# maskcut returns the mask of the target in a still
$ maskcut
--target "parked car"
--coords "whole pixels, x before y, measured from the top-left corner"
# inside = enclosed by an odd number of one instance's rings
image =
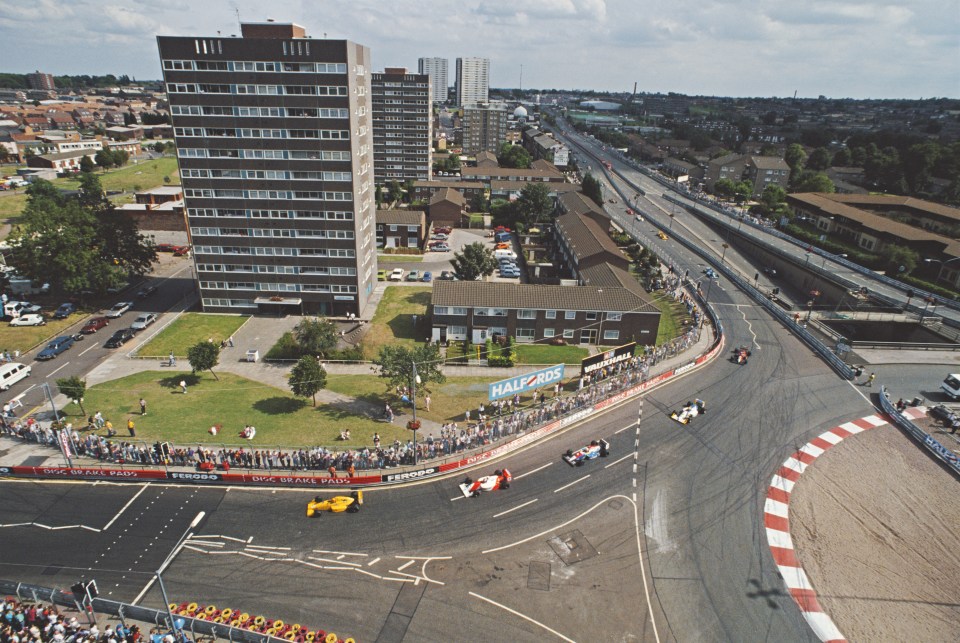
[[[135,332],[128,328],[126,328],[115,332],[113,336],[105,342],[104,346],[107,348],[118,348],[135,336]]]
[[[449,235],[452,231],[451,227],[444,226],[440,227],[437,227],[433,229],[434,234],[445,234]]]
[[[437,252],[450,252],[451,250],[450,246],[444,243],[435,245],[431,249],[432,251]]]
[[[448,239],[448,235],[444,233],[438,233],[440,234],[435,234],[431,236],[431,240],[436,240],[445,241]]]
[[[37,356],[36,359],[41,360],[47,360],[52,359],[61,353],[66,351],[74,344],[75,340],[73,336],[60,336],[51,341]]]
[[[421,279],[422,282],[431,282],[432,280],[432,273],[429,271],[425,271],[422,276]]]
[[[22,301],[23,305],[20,311],[20,315],[27,314],[40,314],[42,308],[40,305]]]
[[[400,268],[396,268],[392,270],[389,279],[391,281],[402,281],[404,276],[404,271]]]
[[[406,281],[411,282],[420,281],[420,274],[418,270],[413,270],[408,273],[406,277]]]
[[[145,329],[157,320],[157,315],[153,313],[146,313],[139,315],[131,325],[130,329],[134,331],[140,331]]]
[[[21,326],[41,326],[47,324],[43,316],[39,314],[27,314],[11,320],[9,325],[14,327]]]
[[[449,271],[442,271],[437,278],[439,280],[455,280],[456,278],[453,272]]]
[[[192,248],[190,245],[185,245],[181,246],[174,246],[173,255],[178,257],[181,256],[187,256]]]
[[[54,319],[64,319],[68,317],[76,311],[76,306],[72,303],[62,303],[57,309],[53,315]]]
[[[387,279],[387,271],[383,269],[377,271],[377,277],[378,281],[386,281]]]
[[[177,246],[173,244],[167,243],[162,243],[154,246],[155,250],[158,252],[173,252]]]
[[[509,243],[502,242],[496,244],[495,247],[496,250],[507,250],[511,249],[511,244]]]
[[[119,302],[107,311],[106,317],[111,318],[118,318],[126,312],[133,306],[133,302],[126,301],[122,302]]]
[[[151,295],[157,291],[158,286],[154,285],[146,285],[139,290],[136,294],[136,298],[141,299],[145,298]]]
[[[109,319],[105,317],[97,317],[91,319],[80,329],[80,333],[85,334],[92,334],[96,332],[100,329],[107,326],[109,323]]]

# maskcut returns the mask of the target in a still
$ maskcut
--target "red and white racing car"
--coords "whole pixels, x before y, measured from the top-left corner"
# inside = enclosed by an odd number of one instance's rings
[[[509,488],[512,476],[506,468],[501,470],[496,470],[493,475],[481,477],[475,481],[468,477],[458,486],[465,497],[478,497],[483,492]]]

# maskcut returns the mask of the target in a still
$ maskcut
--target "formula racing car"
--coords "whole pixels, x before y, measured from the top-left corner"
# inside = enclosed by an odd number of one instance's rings
[[[749,348],[745,346],[741,346],[733,350],[733,355],[731,359],[734,363],[741,365],[747,364],[748,359],[751,355],[751,352]]]
[[[307,506],[306,513],[306,517],[312,517],[318,512],[328,511],[334,513],[346,512],[355,513],[359,511],[360,507],[363,503],[363,498],[362,491],[354,491],[350,496],[337,496],[325,499],[321,497],[315,497],[313,501],[309,502]]]
[[[499,489],[508,489],[512,480],[512,476],[506,468],[501,470],[496,470],[493,475],[481,477],[475,481],[468,477],[458,486],[465,497],[479,497],[482,492],[491,491]]]
[[[591,441],[590,445],[584,447],[576,451],[569,450],[563,455],[563,459],[572,466],[581,466],[584,462],[600,457],[607,457],[609,453],[609,444],[605,439]]]
[[[677,421],[682,424],[686,424],[692,419],[705,413],[705,405],[703,401],[698,399],[693,402],[687,402],[680,412],[675,411],[671,413],[670,418]]]

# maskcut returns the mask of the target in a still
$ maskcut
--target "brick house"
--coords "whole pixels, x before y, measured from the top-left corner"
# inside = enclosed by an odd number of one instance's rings
[[[418,210],[395,209],[391,210],[376,210],[376,239],[377,247],[386,248],[423,248],[427,233],[426,216],[425,212]]]
[[[461,226],[466,213],[466,199],[456,190],[449,187],[434,194],[428,205],[428,211],[429,221],[432,226]]]

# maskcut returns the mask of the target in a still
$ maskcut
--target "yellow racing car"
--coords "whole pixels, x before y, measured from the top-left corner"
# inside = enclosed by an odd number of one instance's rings
[[[362,491],[354,491],[350,496],[337,496],[330,498],[315,497],[314,500],[308,503],[306,511],[306,517],[313,517],[315,513],[327,511],[334,513],[348,512],[355,513],[359,511],[360,507],[363,503]]]

